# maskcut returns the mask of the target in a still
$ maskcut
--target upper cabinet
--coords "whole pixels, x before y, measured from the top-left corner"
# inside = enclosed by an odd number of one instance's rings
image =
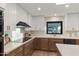
[[[31,14],[30,16],[29,12],[25,11],[19,4],[16,4],[16,18],[17,18],[16,22],[22,21],[30,25],[32,25],[29,23],[31,23],[30,19],[31,21]]]
[[[15,3],[13,4],[9,3],[11,4],[6,4],[6,6],[4,12],[4,24],[5,22],[4,27],[5,31],[9,31],[12,32],[10,31],[15,30],[16,22],[16,4]],[[9,29],[8,30],[8,28],[9,28]]]
[[[79,13],[70,13],[72,14],[67,14],[65,18],[65,30],[74,30],[72,29],[76,30],[79,30]]]
[[[7,32],[10,36],[11,38],[12,32],[13,31],[17,30],[16,29],[16,24],[20,21],[22,21],[28,24],[29,25],[30,25],[31,15],[26,11],[19,5],[15,3],[11,4],[13,3],[8,3],[10,4],[6,4],[4,12],[4,24],[5,22],[4,27],[5,32]]]
[[[71,36],[77,36],[79,32],[79,13],[69,13],[71,14],[67,14],[65,17],[65,21],[64,19],[65,24],[64,22],[65,28],[64,27],[66,34],[69,34]]]

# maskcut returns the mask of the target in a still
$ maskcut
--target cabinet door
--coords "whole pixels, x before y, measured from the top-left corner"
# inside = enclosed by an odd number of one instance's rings
[[[33,51],[33,41],[31,41],[27,43],[24,45],[24,56],[31,56]]]
[[[54,51],[58,50],[57,49],[56,44],[59,43],[63,43],[63,39],[58,39],[60,38],[56,39],[58,38],[53,38],[49,39],[49,50]]]
[[[48,50],[48,39],[46,38],[40,38],[41,42],[41,50]]]
[[[76,39],[76,44],[79,45],[79,39]]]
[[[49,50],[52,51],[56,50],[55,41],[54,43],[53,39],[49,39]]]
[[[34,45],[34,49],[40,49],[41,47],[41,42],[40,38],[35,38],[33,43]]]

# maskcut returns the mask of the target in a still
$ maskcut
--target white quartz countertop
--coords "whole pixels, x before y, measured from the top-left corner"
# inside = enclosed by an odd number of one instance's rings
[[[17,48],[21,46],[26,43],[27,43],[35,38],[32,38],[28,40],[27,41],[18,43],[14,42],[10,42],[4,46],[4,54],[7,54]]]
[[[15,43],[11,42],[9,43],[4,46],[4,50],[5,54],[7,54],[18,47],[22,45],[22,43]]]
[[[57,47],[59,51],[62,56],[79,56],[79,45],[75,45],[63,44],[56,44]]]
[[[71,37],[63,35],[56,35],[56,36],[49,34],[50,35],[44,34],[39,34],[35,35],[32,35],[32,37],[36,37],[40,38],[38,37],[45,38],[59,38],[70,39],[79,39],[79,37]]]
[[[79,39],[79,37],[71,37],[63,36],[59,36],[47,35],[33,35],[31,39],[30,39],[25,42],[15,43],[16,42],[11,42],[4,46],[4,50],[5,54],[7,54],[15,49],[20,46],[24,44],[29,42],[29,41],[34,39],[35,38],[60,38],[73,39]]]

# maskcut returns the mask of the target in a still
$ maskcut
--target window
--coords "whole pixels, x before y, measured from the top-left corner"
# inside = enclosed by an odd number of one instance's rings
[[[51,22],[47,22],[47,34],[62,34],[62,21],[53,21]]]

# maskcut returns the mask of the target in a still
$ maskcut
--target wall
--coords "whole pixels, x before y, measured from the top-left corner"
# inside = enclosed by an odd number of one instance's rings
[[[45,34],[46,32],[46,22],[49,21],[63,21],[64,19],[64,17],[49,17],[37,16],[33,16],[32,19],[32,28],[33,30],[44,31]]]
[[[3,8],[4,9],[6,5],[6,3],[0,3],[0,8]]]
[[[64,16],[53,16],[51,17],[47,17],[45,18],[46,22],[49,21],[62,21],[63,23],[63,35],[64,33],[64,26],[65,28],[64,23]]]
[[[46,17],[38,16],[34,17],[36,16],[32,17],[32,24],[33,30],[37,30],[41,31],[41,30],[45,32],[46,34],[46,22],[49,21],[63,21],[63,35],[68,36],[79,36],[79,13],[69,13],[64,16],[60,16],[56,17],[58,16],[54,17],[56,16],[52,17]],[[71,30],[74,28],[74,31]]]
[[[45,22],[44,17],[38,16],[37,17],[33,16],[32,19],[32,30],[44,30],[45,24]]]

